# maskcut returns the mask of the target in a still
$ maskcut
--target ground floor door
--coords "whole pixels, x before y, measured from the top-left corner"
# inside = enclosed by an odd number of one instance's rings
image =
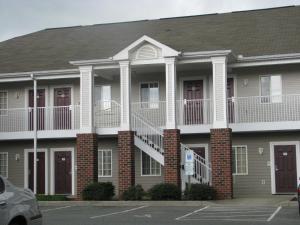
[[[183,97],[185,102],[184,103],[184,124],[188,125],[191,124],[203,124],[203,117],[204,119],[203,110],[204,107],[203,102],[203,80],[193,80],[189,81],[184,81],[183,88]]]
[[[296,146],[294,145],[277,145],[274,147],[275,169],[276,194],[277,193],[287,193],[296,192],[297,188],[297,175],[296,154]]]
[[[37,155],[37,194],[45,194],[45,152],[38,152]],[[29,152],[28,159],[28,181],[29,187],[33,192],[34,186],[34,154],[33,152]]]
[[[72,161],[71,152],[69,151],[58,151],[54,153],[55,165],[55,190],[55,194],[71,194],[72,192]]]

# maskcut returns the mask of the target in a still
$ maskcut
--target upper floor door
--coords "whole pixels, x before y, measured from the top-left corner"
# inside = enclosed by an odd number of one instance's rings
[[[228,122],[230,123],[234,123],[235,113],[234,115],[234,110],[235,110],[233,98],[234,96],[234,79],[232,78],[228,78],[227,81],[227,95],[228,101],[227,105],[228,109]]]
[[[71,88],[67,87],[65,88],[54,88],[54,107],[53,111],[54,119],[54,129],[61,130],[67,129],[71,129],[71,118],[72,120],[71,111]]]
[[[37,92],[37,129],[40,130],[44,130],[45,126],[45,89],[38,89]],[[29,130],[33,130],[33,121],[34,112],[33,114],[34,100],[34,92],[33,90],[29,90],[29,95],[28,93],[29,98],[28,102],[29,112]]]
[[[202,124],[203,122],[203,80],[191,80],[187,81],[184,81],[183,88],[184,107],[184,124],[188,125],[191,124]]]

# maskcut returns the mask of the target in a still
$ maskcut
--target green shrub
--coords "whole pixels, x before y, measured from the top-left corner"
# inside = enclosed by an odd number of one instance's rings
[[[181,198],[181,191],[179,187],[173,184],[161,183],[163,184],[158,184],[153,186],[149,191],[149,193],[151,200],[180,200]]]
[[[110,182],[95,182],[97,183],[92,183],[87,186],[82,192],[82,196],[83,200],[111,200],[115,193],[114,194],[115,189],[112,183]]]
[[[145,193],[141,185],[137,185],[135,186],[131,186],[128,190],[123,193],[123,199],[126,200],[142,200],[142,199],[145,194]]]
[[[66,201],[68,200],[67,196],[63,195],[42,195],[38,194],[40,195],[36,195],[37,200],[40,201]]]
[[[207,184],[191,184],[190,188],[189,189],[187,188],[184,193],[186,199],[189,200],[212,200],[216,199],[216,193],[215,189]]]

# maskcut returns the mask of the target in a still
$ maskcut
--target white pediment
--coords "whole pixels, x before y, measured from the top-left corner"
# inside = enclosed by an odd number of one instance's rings
[[[167,57],[173,57],[177,56],[181,53],[177,51],[151,38],[147,36],[144,36],[139,39],[131,44],[127,47],[118,53],[114,56],[113,55],[113,60],[129,60],[133,61],[134,60],[138,60],[157,59]]]

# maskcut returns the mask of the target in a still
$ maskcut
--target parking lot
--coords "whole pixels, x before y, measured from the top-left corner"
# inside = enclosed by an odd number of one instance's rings
[[[223,225],[235,224],[239,225],[246,224],[253,224],[300,225],[300,219],[297,207],[253,206],[204,206],[200,207],[182,206],[151,206],[147,205],[137,206],[112,207],[94,206],[74,206],[70,205],[58,207],[56,206],[41,207],[42,212],[45,225],[97,225],[101,224],[106,225],[125,225],[129,224],[133,225],[163,225],[186,224],[197,225],[201,224],[210,225],[225,224]]]

